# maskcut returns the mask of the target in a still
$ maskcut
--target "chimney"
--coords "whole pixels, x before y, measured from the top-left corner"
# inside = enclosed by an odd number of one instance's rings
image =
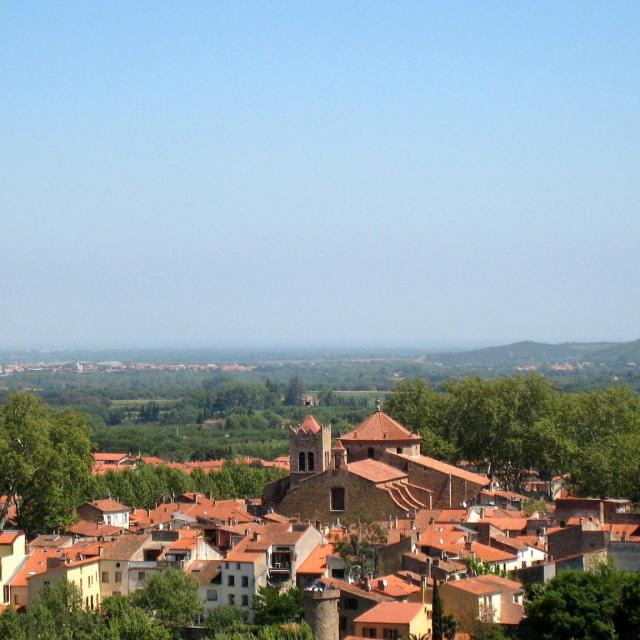
[[[420,583],[421,595],[422,604],[427,604],[427,596],[426,598],[428,587],[428,576],[423,574],[420,579]]]

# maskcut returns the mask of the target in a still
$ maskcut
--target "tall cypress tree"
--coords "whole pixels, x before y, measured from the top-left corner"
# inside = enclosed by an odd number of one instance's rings
[[[442,606],[439,594],[438,583],[434,578],[433,596],[432,601],[432,640],[443,640],[443,617]]]

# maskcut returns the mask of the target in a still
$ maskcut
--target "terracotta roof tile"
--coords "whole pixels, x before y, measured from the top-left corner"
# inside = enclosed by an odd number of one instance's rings
[[[105,499],[93,500],[87,503],[100,511],[104,513],[108,513],[125,512],[130,511],[129,507],[110,498]]]
[[[5,530],[0,532],[0,544],[5,545],[12,544],[20,535],[24,535],[24,532],[19,530]]]
[[[320,544],[316,546],[302,564],[297,570],[297,574],[314,575],[321,575],[325,573],[326,569],[326,561],[328,556],[334,553],[335,548],[333,544],[327,543],[329,544]]]
[[[421,439],[419,435],[413,433],[389,416],[381,411],[377,411],[361,422],[355,429],[339,438],[340,441],[391,441],[395,442],[412,441],[418,441]]]
[[[426,467],[444,474],[454,476],[472,483],[484,486],[489,484],[490,480],[485,476],[467,471],[439,460],[422,455],[416,456],[411,456],[404,454],[392,454],[398,456],[415,464]]]
[[[370,585],[372,590],[394,598],[407,597],[416,592],[421,591],[419,587],[396,575],[392,575],[383,576],[370,580]]]
[[[373,591],[367,591],[355,583],[351,583],[335,578],[322,578],[320,581],[321,583],[334,586],[342,592],[379,603],[391,601],[389,597]]]
[[[351,463],[347,465],[348,471],[354,474],[376,483],[386,482],[408,477],[406,473],[396,468],[381,462],[371,459],[367,459]]]
[[[322,428],[320,424],[312,415],[308,415],[302,423],[298,426],[298,430],[300,430],[306,433],[312,432],[315,433],[321,432]]]

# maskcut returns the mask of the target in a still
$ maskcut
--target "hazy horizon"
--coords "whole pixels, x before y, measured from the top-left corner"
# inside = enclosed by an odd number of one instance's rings
[[[637,340],[640,292],[640,122],[640,5],[587,3],[353,3],[195,4],[116,2],[101,4],[62,2],[48,5],[4,4],[0,9],[0,230],[3,269],[0,281],[0,350],[33,348],[112,349],[353,348],[471,348],[531,340],[549,343]]]

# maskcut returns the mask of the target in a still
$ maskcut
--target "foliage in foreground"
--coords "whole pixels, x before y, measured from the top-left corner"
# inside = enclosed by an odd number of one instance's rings
[[[184,629],[191,626],[203,609],[195,579],[179,571],[170,569],[151,577],[143,589],[130,596],[115,596],[104,599],[98,612],[84,609],[81,593],[75,584],[64,581],[45,586],[23,616],[10,607],[0,615],[0,639],[6,640],[168,640],[187,637]],[[295,589],[279,594],[271,589],[264,589],[259,596],[257,625],[246,625],[241,610],[225,605],[214,610],[205,621],[205,636],[207,640],[229,638],[239,640],[314,640],[309,627],[302,621],[302,591]]]
[[[429,455],[457,462],[462,459],[483,463],[512,490],[521,491],[529,469],[537,469],[545,479],[561,473],[569,473],[577,495],[604,497],[619,496],[640,502],[640,398],[625,386],[608,387],[602,391],[562,393],[555,389],[548,380],[539,375],[488,380],[477,378],[446,381],[440,390],[434,390],[422,378],[401,382],[385,402],[385,410],[423,438],[423,450]]]
[[[520,625],[520,634],[523,640],[637,640],[640,627],[640,574],[616,570],[609,565],[604,565],[594,572],[564,571],[548,583],[530,587],[526,607],[527,616]]]

